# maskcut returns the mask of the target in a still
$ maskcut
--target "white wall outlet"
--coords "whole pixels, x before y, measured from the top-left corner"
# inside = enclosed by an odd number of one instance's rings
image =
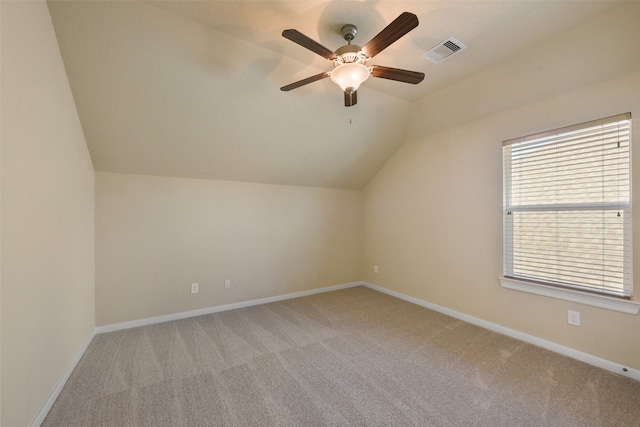
[[[231,281],[230,279],[226,279],[224,283],[224,287],[228,289],[229,288],[231,287]]]
[[[374,265],[373,268],[374,273],[379,273],[379,269],[378,265]]]
[[[198,283],[192,283],[191,286],[191,293],[198,293],[199,287]]]
[[[576,326],[580,326],[580,312],[576,311],[568,310],[568,324]]]

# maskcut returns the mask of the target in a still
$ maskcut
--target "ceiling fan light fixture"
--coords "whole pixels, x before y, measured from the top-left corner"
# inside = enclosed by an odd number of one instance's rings
[[[356,91],[363,82],[367,80],[370,75],[370,69],[366,66],[360,63],[355,62],[353,63],[346,63],[336,66],[331,72],[331,80],[335,83],[340,86],[343,91],[349,92]]]

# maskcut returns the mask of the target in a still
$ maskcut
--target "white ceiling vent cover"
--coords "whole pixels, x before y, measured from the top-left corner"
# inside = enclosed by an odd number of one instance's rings
[[[434,63],[439,63],[453,55],[467,48],[465,44],[454,38],[450,37],[440,43],[424,54],[424,57]]]

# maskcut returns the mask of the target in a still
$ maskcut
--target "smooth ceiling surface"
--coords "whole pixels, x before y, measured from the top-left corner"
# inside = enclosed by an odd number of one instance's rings
[[[67,72],[95,169],[111,172],[229,180],[351,189],[361,189],[403,142],[414,103],[611,8],[617,2],[521,1],[273,1],[53,1],[48,3]],[[358,91],[358,105],[345,109],[341,90],[327,79],[284,93],[279,87],[332,68],[330,62],[281,37],[283,29],[294,28],[334,50],[344,44],[338,29],[347,22],[358,26],[359,32],[354,43],[363,45],[403,11],[416,13],[421,25],[368,63],[425,72],[426,80],[416,86],[371,77]],[[438,65],[433,64],[421,57],[430,47],[452,35],[468,45],[469,49]]]

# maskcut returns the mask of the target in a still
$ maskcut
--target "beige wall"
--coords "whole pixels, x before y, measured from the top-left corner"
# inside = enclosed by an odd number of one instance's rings
[[[360,280],[360,242],[361,192],[352,191],[220,181],[113,174],[98,172],[96,176],[96,324],[102,325],[162,315],[352,282]],[[199,294],[190,294],[191,282],[199,282]],[[224,289],[224,279],[232,280],[231,289]]]
[[[640,317],[501,288],[498,278],[502,273],[502,140],[630,111],[635,119],[632,138],[636,147],[640,140],[640,71],[540,102],[409,141],[395,154],[363,191],[363,262],[364,280],[387,288],[638,369],[640,365],[640,340],[634,339],[640,329]],[[640,225],[640,172],[633,177],[633,222]],[[582,326],[578,328],[567,324],[567,309],[581,311]],[[633,168],[640,171],[640,150],[633,150]],[[634,268],[638,278],[640,269],[640,249],[634,253]],[[635,227],[634,246],[640,248],[640,227]],[[373,273],[373,264],[379,264],[379,274]],[[640,286],[636,280],[635,293],[640,294]]]
[[[594,73],[559,86],[575,90],[558,96],[555,86],[540,95],[540,102],[497,112],[504,107],[486,86],[472,79],[418,103],[409,130],[410,138],[362,192],[230,182],[97,173],[95,178],[46,5],[42,2],[0,2],[2,30],[2,115],[0,173],[0,249],[1,425],[27,425],[95,326],[167,314],[365,280],[440,305],[640,369],[640,341],[632,339],[640,326],[640,318],[500,288],[497,278],[501,273],[501,140],[631,110],[636,119],[632,138],[640,142],[640,72],[627,73],[634,63],[619,61],[615,76]],[[483,119],[461,125],[454,105],[440,123],[428,122],[447,100],[474,110],[481,107],[467,99],[471,82],[486,103],[500,107],[482,109]],[[566,325],[566,309],[578,309],[582,314],[581,328]],[[634,220],[640,220],[638,179],[635,173]],[[640,271],[640,251],[635,250],[634,271]],[[634,150],[634,169],[640,167],[640,151]],[[200,293],[191,295],[190,283],[199,282]],[[504,70],[525,70],[524,61]],[[640,243],[640,227],[635,227],[634,243]],[[226,278],[233,280],[231,289],[223,289]],[[372,273],[373,263],[380,265],[380,274]],[[493,81],[502,84],[509,71]],[[574,66],[566,79],[577,75]],[[477,116],[467,111],[465,119]],[[570,42],[582,39],[574,34]],[[537,55],[548,50],[540,46]]]
[[[94,326],[94,173],[61,58],[47,7],[44,2],[8,2],[2,1],[2,131],[1,200],[2,236],[1,364],[2,416],[0,424],[4,426],[21,426],[29,423],[90,335]]]

